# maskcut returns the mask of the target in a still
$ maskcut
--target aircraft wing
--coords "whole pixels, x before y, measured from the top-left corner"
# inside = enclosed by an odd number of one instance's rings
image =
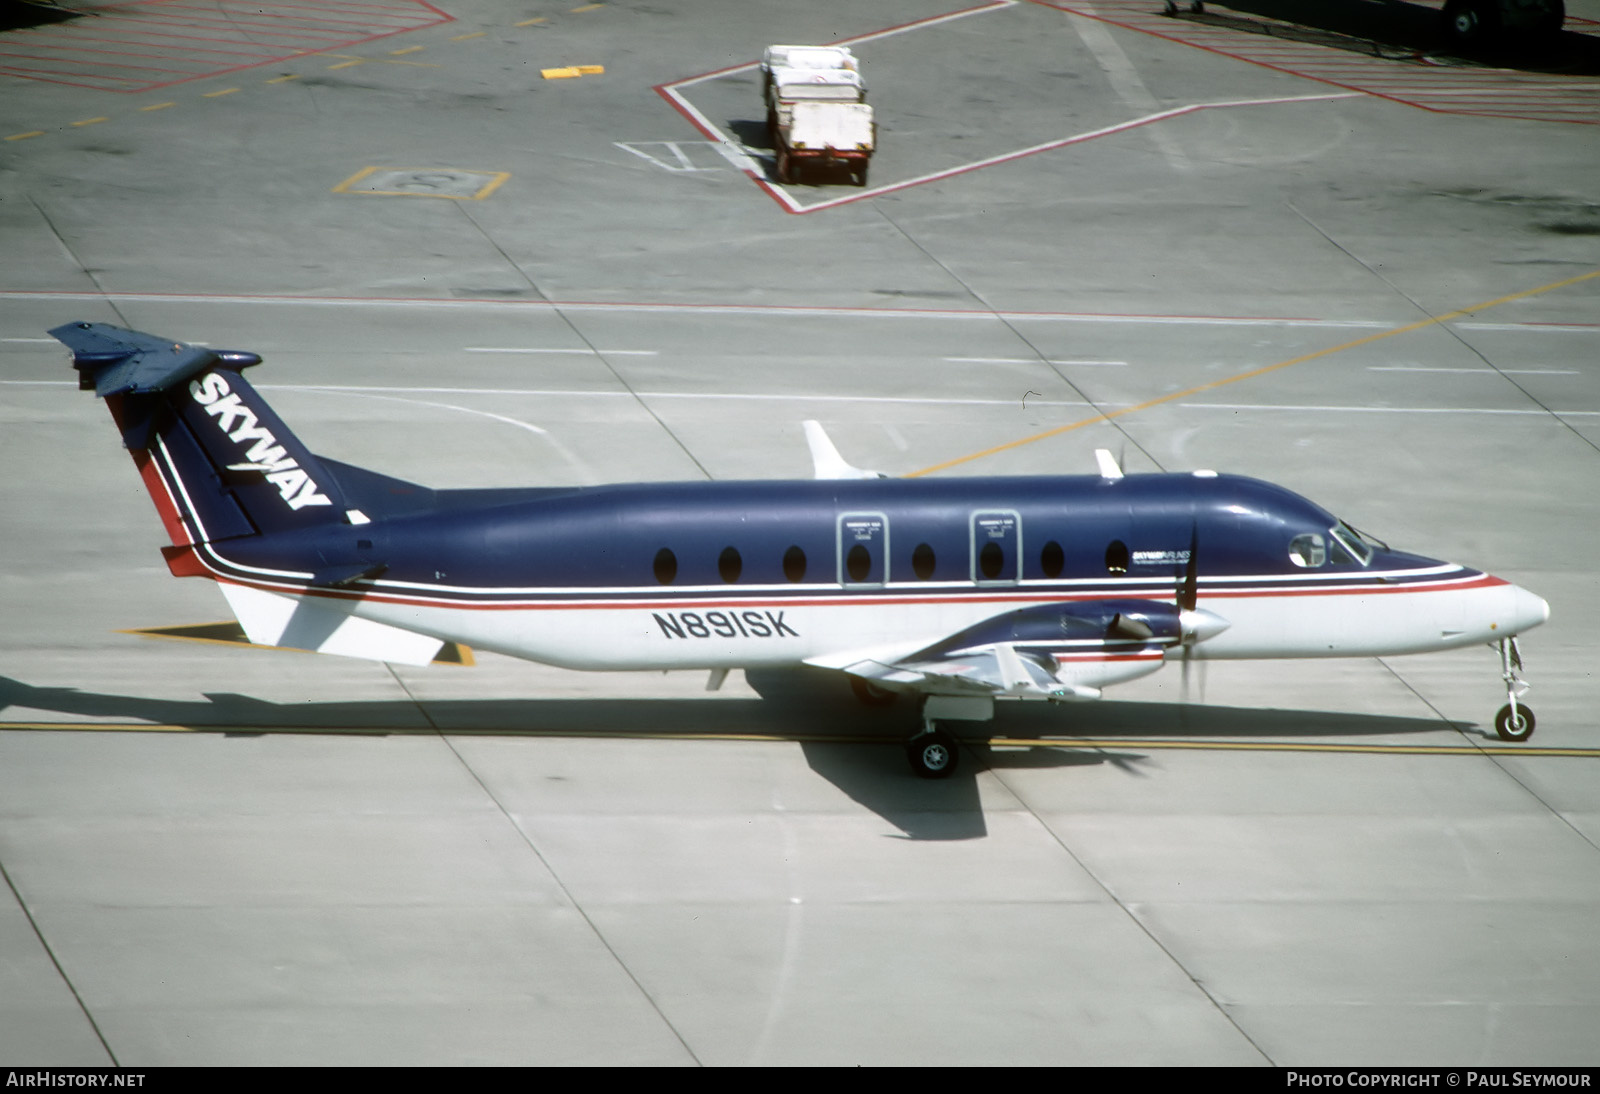
[[[807,664],[836,669],[890,689],[931,694],[1066,700],[1099,698],[1103,686],[1153,672],[1161,666],[1169,649],[1191,646],[1227,629],[1227,621],[1205,609],[1185,610],[1167,601],[1112,599],[1040,605],[1002,613],[953,634],[914,646],[851,651],[809,659]]]

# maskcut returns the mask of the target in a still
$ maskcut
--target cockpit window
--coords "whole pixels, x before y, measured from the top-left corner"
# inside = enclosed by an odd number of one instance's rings
[[[1325,544],[1322,535],[1315,533],[1306,533],[1294,537],[1289,546],[1289,556],[1292,563],[1303,568],[1317,568],[1325,563],[1327,556]]]
[[[1369,542],[1351,527],[1341,521],[1329,531],[1336,545],[1334,552],[1334,562],[1347,562],[1357,561],[1364,566],[1368,565],[1373,557],[1375,544]]]

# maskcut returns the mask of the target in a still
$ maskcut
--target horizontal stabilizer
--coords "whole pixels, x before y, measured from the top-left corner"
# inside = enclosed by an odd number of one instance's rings
[[[814,420],[806,420],[803,425],[814,466],[814,478],[818,480],[869,479],[888,478],[883,472],[858,468],[845,461],[819,422]]]
[[[388,569],[387,563],[359,561],[342,565],[335,565],[321,568],[313,572],[310,583],[313,587],[344,588],[354,585],[357,581],[370,580],[380,575]]]
[[[241,585],[219,582],[232,610],[253,644],[280,647],[417,666],[429,665],[443,645],[442,640],[389,625],[354,617],[330,604],[310,599],[289,597]]]
[[[74,352],[74,367],[80,371],[80,388],[92,388],[99,397],[129,394],[145,394],[166,391],[220,364],[237,369],[260,362],[255,354],[215,351],[185,343],[168,341],[155,336],[100,323],[77,322],[52,329],[48,332]]]
[[[1108,449],[1095,449],[1095,455],[1099,472],[1102,477],[1109,480],[1118,480],[1124,478],[1124,473],[1118,462]]]

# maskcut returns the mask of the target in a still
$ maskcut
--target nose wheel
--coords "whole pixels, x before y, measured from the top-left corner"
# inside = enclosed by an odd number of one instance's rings
[[[1529,686],[1520,675],[1523,665],[1515,638],[1508,638],[1498,642],[1502,665],[1502,677],[1507,690],[1508,702],[1496,715],[1495,723],[1498,736],[1507,742],[1524,742],[1531,736],[1537,723],[1531,708],[1519,702],[1519,698],[1528,690]]]

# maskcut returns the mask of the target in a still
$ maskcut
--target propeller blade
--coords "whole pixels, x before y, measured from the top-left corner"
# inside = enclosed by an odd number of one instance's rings
[[[1180,609],[1186,611],[1193,611],[1197,604],[1198,560],[1198,535],[1197,524],[1192,527],[1190,547],[1182,581],[1177,596],[1177,603]]]

